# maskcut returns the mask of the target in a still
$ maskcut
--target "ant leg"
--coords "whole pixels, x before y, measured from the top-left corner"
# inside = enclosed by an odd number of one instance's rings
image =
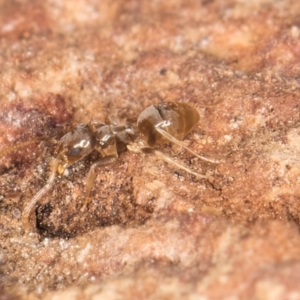
[[[36,194],[24,208],[22,215],[22,221],[23,227],[26,231],[30,231],[31,228],[30,223],[30,216],[35,206],[46,192],[50,190],[53,186],[56,175],[57,169],[59,162],[56,158],[52,162],[51,171],[50,175],[45,186],[36,193]]]
[[[92,165],[90,168],[86,183],[86,190],[85,201],[81,209],[81,211],[83,211],[87,208],[86,207],[90,201],[90,194],[96,175],[96,174],[95,170],[99,167],[103,167],[115,163],[118,157],[117,155],[111,155],[102,158],[94,163]]]
[[[198,103],[197,107],[202,108],[214,108],[219,105],[223,103],[225,99],[225,98],[222,99],[212,104],[204,104]]]
[[[177,145],[182,147],[197,157],[203,160],[204,161],[212,163],[219,163],[222,161],[216,159],[208,158],[198,154],[192,150],[188,147],[184,145],[184,143],[178,140],[170,134],[163,129],[159,127],[155,127],[155,130],[161,134],[164,137],[171,142]]]
[[[208,177],[204,175],[196,173],[187,167],[177,162],[173,159],[167,155],[166,155],[160,151],[157,150],[152,148],[143,146],[138,144],[139,143],[134,143],[127,145],[128,150],[132,151],[133,152],[137,152],[154,155],[158,157],[167,163],[171,164],[178,168],[183,170],[186,171],[186,172],[198,177],[198,178],[202,178],[207,179]]]
[[[118,119],[115,115],[107,115],[105,119],[105,124],[117,126],[119,124]]]

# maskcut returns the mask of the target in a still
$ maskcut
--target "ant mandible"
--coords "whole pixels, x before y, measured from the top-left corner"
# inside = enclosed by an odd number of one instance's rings
[[[130,151],[155,155],[166,162],[186,171],[187,172],[201,178],[207,178],[206,176],[194,172],[187,167],[177,162],[172,158],[153,148],[156,144],[161,143],[171,142],[184,148],[200,159],[212,163],[217,163],[220,161],[199,155],[193,151],[182,142],[186,135],[192,131],[199,121],[200,117],[197,109],[186,103],[165,102],[158,104],[149,106],[140,114],[137,120],[137,130],[128,124],[120,125],[113,121],[108,120],[106,124],[96,121],[92,121],[87,124],[81,124],[77,126],[71,131],[64,135],[59,141],[55,149],[53,158],[51,162],[50,174],[46,183],[25,206],[22,215],[22,223],[25,230],[30,230],[30,216],[33,211],[35,206],[47,191],[52,188],[57,174],[62,175],[67,168],[85,157],[95,150],[101,154],[101,158],[92,164],[87,177],[85,202],[81,210],[84,210],[90,201],[90,194],[96,174],[96,168],[111,165],[118,159],[118,155],[120,144],[125,144]],[[11,147],[9,153],[18,147]]]

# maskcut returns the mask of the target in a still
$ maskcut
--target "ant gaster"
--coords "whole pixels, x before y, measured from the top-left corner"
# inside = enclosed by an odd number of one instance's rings
[[[92,164],[90,168],[86,183],[86,195],[84,204],[81,210],[84,210],[90,200],[90,194],[96,174],[96,168],[113,164],[118,158],[119,144],[125,144],[130,151],[155,155],[166,162],[186,171],[187,172],[201,178],[207,178],[206,176],[194,172],[187,167],[177,162],[172,158],[153,148],[157,144],[171,142],[184,148],[196,156],[205,161],[212,163],[219,163],[216,160],[199,155],[193,151],[182,142],[186,135],[192,131],[199,121],[200,117],[197,109],[186,103],[180,103],[167,102],[150,106],[143,110],[137,120],[137,132],[131,125],[119,125],[115,122],[108,120],[106,125],[97,121],[92,121],[87,124],[80,124],[62,137],[58,143],[54,152],[54,157],[51,162],[51,169],[49,177],[43,188],[37,192],[35,196],[25,205],[22,216],[22,222],[25,230],[31,230],[30,217],[36,205],[46,192],[52,188],[57,174],[62,175],[68,167],[85,157],[95,150],[101,154],[101,158]]]

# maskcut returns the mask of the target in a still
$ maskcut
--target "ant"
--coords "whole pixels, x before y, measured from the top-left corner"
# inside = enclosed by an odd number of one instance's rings
[[[57,174],[62,176],[67,168],[85,157],[95,150],[100,153],[101,158],[92,164],[87,177],[86,184],[85,200],[81,210],[84,211],[90,200],[90,194],[96,175],[96,168],[111,165],[117,161],[121,145],[126,146],[129,151],[154,155],[167,162],[189,173],[201,178],[207,178],[207,176],[193,172],[192,170],[159,151],[153,148],[156,144],[171,142],[182,147],[197,157],[207,162],[214,163],[219,163],[219,161],[211,158],[207,158],[196,153],[184,144],[182,140],[193,130],[200,120],[200,116],[198,110],[192,106],[186,103],[174,102],[166,102],[149,106],[141,112],[137,120],[137,131],[129,124],[119,125],[108,117],[105,124],[97,121],[92,121],[87,124],[81,124],[77,126],[71,131],[64,135],[57,143],[52,160],[50,164],[50,174],[46,183],[25,206],[22,215],[22,223],[25,230],[30,231],[30,217],[36,205],[47,191],[52,188]],[[4,155],[20,147],[20,144],[3,151]],[[31,141],[23,142],[21,146],[27,145]]]

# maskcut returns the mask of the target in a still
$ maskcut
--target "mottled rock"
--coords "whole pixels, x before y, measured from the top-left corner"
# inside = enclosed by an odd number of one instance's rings
[[[183,1],[179,0],[157,1],[102,1],[90,0],[68,1],[10,1],[0,0],[0,281],[1,299],[261,299],[300,299],[299,277],[300,241],[299,237],[300,115],[299,105],[300,35],[299,21],[300,5],[297,0],[279,1]],[[123,151],[116,164],[99,170],[92,191],[92,200],[86,211],[81,211],[87,174],[90,166],[99,156],[96,152],[75,164],[62,176],[58,177],[54,185],[35,208],[36,232],[24,233],[21,222],[23,207],[47,181],[54,144],[74,125],[95,120],[104,122],[107,115],[116,115],[121,123],[135,124],[140,112],[147,106],[164,101],[185,101],[198,108],[201,118],[198,126],[183,142],[199,154],[222,160],[218,165],[204,162],[174,145],[161,145],[159,149],[199,173],[207,175],[208,179],[197,178],[161,161],[157,158]]]

